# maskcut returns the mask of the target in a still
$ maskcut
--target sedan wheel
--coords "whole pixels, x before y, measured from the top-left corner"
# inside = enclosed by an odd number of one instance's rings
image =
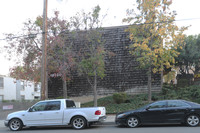
[[[127,126],[133,128],[138,126],[139,125],[139,121],[137,117],[129,117],[127,120]]]
[[[21,130],[23,126],[22,122],[20,121],[22,120],[17,119],[13,119],[9,122],[9,126],[10,130],[15,131]]]
[[[72,121],[72,127],[75,129],[81,129],[85,128],[86,124],[86,122],[85,118],[84,118],[80,116],[73,118]]]
[[[186,121],[187,125],[192,126],[193,126],[193,127],[198,125],[199,123],[199,117],[196,115],[191,115],[187,117]]]

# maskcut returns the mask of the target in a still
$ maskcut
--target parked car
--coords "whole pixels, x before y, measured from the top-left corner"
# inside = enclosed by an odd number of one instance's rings
[[[27,110],[25,111],[21,111],[12,113],[7,116],[7,118],[4,123],[5,125],[6,126],[10,128],[10,130],[15,131],[20,130],[24,127],[41,126],[48,126],[63,125],[63,126],[67,125],[71,125],[75,129],[82,129],[86,127],[86,126],[96,122],[103,121],[106,119],[106,112],[105,107],[100,107],[80,108],[76,108],[74,101],[66,99],[59,99],[54,100],[40,101]]]
[[[123,112],[116,114],[116,116],[115,123],[118,125],[122,125],[127,126],[132,128],[136,127],[140,125],[151,124],[175,124],[179,123],[182,124],[186,124],[193,127],[199,125],[200,117],[200,104],[184,100],[165,100],[161,101],[157,101],[153,103],[147,105],[141,108],[134,110]]]

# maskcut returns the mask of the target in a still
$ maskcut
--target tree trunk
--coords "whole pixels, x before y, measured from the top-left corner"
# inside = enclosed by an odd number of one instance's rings
[[[152,93],[151,90],[151,67],[150,65],[148,72],[148,102],[151,102]]]
[[[62,76],[63,80],[62,78],[63,82],[63,98],[66,99],[67,99],[67,88],[66,75],[66,68],[64,68],[66,67],[62,68]],[[63,64],[65,64],[66,60],[66,54],[65,56],[66,50],[67,49],[62,49],[64,50],[63,59]]]
[[[161,87],[160,87],[162,91],[163,85],[163,69],[161,72]]]
[[[93,89],[94,91],[94,107],[97,107],[97,74],[95,69],[94,83]]]
[[[63,77],[62,81],[63,79],[63,98],[65,98],[66,100],[67,96],[67,86],[66,77],[65,72],[62,77]]]

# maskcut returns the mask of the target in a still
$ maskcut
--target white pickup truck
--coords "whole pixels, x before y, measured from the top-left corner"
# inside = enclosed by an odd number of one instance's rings
[[[74,101],[67,99],[57,99],[55,100],[49,100],[41,101],[37,103],[27,110],[25,111],[13,112],[15,113],[8,114],[7,118],[4,123],[5,125],[6,126],[10,128],[10,130],[15,131],[21,130],[24,127],[48,126],[65,125],[71,125],[75,129],[82,129],[91,124],[96,122],[103,121],[106,119],[106,112],[105,107],[98,107],[80,108],[76,108],[75,105]]]

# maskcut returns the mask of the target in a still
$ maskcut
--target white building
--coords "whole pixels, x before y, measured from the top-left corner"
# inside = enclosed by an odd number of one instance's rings
[[[13,78],[10,77],[0,76],[0,101],[5,100],[30,100],[39,99],[40,97],[40,85],[35,83],[31,81],[17,80]]]

